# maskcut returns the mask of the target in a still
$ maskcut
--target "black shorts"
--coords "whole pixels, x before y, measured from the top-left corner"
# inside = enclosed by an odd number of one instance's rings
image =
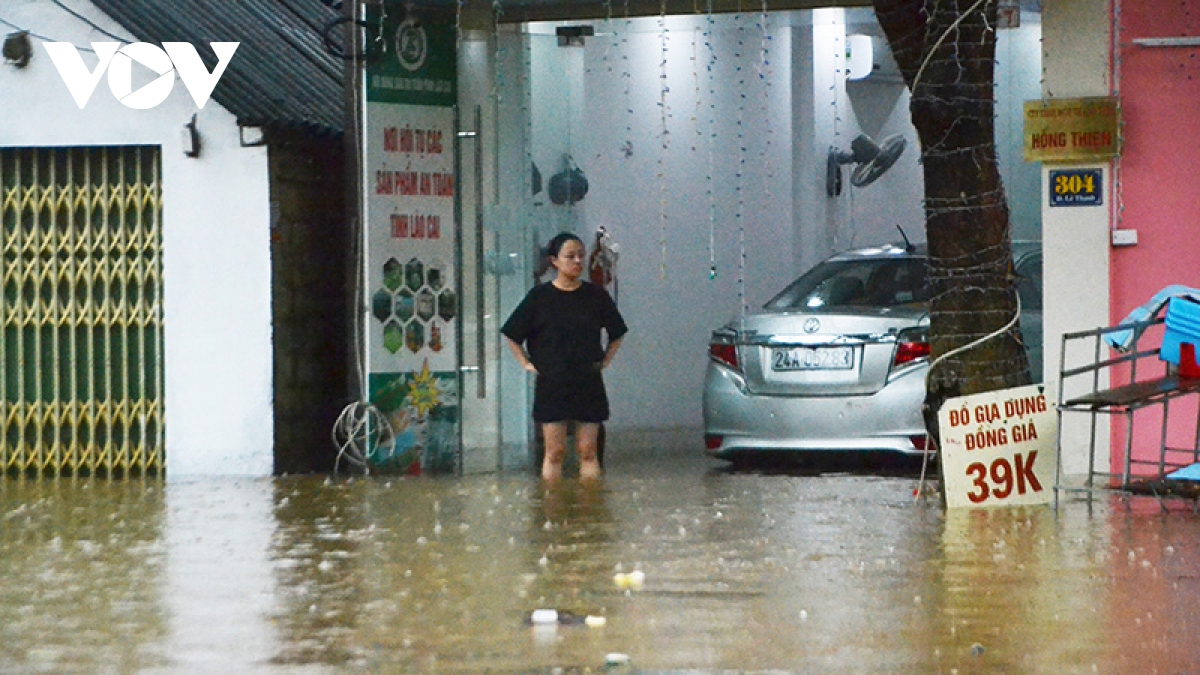
[[[602,375],[598,368],[592,367],[577,370],[568,374],[539,375],[536,380],[533,413],[534,421],[540,423],[571,421],[590,423],[600,423],[607,420],[610,413]]]

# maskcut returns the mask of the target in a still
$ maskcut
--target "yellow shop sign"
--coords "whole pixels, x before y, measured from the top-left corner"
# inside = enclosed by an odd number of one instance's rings
[[[1057,162],[1106,161],[1120,153],[1119,123],[1120,109],[1116,98],[1108,97],[1057,99],[1026,101],[1024,105],[1024,157],[1026,161]]]

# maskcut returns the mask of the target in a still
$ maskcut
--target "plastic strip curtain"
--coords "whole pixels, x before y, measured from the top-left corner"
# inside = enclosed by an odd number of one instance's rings
[[[10,475],[146,475],[162,473],[163,465],[163,372],[160,150],[156,147],[0,149],[0,218],[2,222],[2,293],[0,297],[0,467]]]

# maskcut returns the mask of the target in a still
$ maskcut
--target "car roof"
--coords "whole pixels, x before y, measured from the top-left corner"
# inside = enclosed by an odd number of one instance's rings
[[[886,244],[879,246],[858,248],[839,253],[827,259],[828,261],[835,262],[870,259],[921,258],[927,257],[928,250],[925,243],[907,246],[900,244]]]
[[[857,248],[836,254],[826,260],[833,262],[888,258],[926,258],[928,254],[928,247],[926,243],[921,243],[907,246],[899,243],[891,243],[878,246]],[[1013,240],[1012,245],[1014,262],[1041,253],[1041,242],[1033,240]]]

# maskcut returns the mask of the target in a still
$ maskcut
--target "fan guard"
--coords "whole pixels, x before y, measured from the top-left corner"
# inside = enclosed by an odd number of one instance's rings
[[[841,194],[842,188],[841,164],[856,164],[851,174],[850,183],[856,187],[865,187],[879,178],[897,161],[906,148],[906,140],[901,134],[895,134],[884,139],[883,143],[879,144],[864,134],[859,134],[851,143],[851,152],[841,152],[831,147],[827,158],[826,173],[826,181],[827,195],[833,197]]]

